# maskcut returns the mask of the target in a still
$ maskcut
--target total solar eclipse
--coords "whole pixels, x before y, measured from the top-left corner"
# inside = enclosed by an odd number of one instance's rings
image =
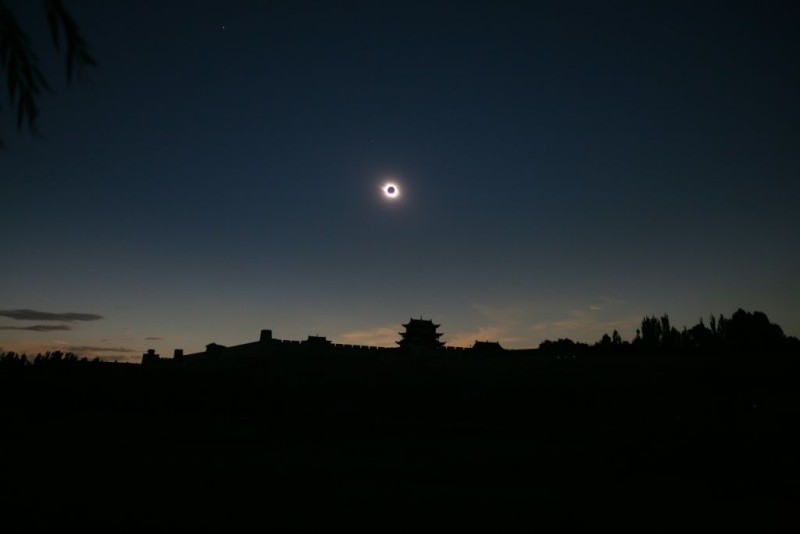
[[[399,189],[397,185],[392,183],[387,183],[389,184],[384,185],[382,189],[386,197],[391,199],[399,197]]]

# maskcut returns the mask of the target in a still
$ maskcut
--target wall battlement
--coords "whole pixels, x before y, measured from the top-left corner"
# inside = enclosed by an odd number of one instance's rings
[[[214,343],[206,344],[206,350],[199,353],[184,355],[182,349],[176,349],[172,361],[196,361],[241,356],[258,356],[284,353],[295,354],[306,352],[310,354],[330,353],[400,354],[419,354],[480,352],[506,352],[498,342],[478,341],[471,347],[459,347],[447,346],[437,339],[442,335],[435,330],[439,327],[430,320],[412,319],[405,325],[406,332],[399,334],[403,337],[398,343],[399,347],[387,347],[368,345],[333,343],[323,336],[313,335],[302,341],[273,338],[272,329],[261,329],[258,341],[228,347]],[[142,364],[150,364],[165,360],[156,356],[152,350],[142,357]]]

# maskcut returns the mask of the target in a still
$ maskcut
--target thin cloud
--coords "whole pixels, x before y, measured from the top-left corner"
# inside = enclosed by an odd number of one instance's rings
[[[471,347],[477,341],[490,341],[495,342],[499,341],[503,345],[513,345],[520,341],[520,338],[509,334],[505,325],[493,326],[478,327],[476,331],[456,333],[448,340],[447,345],[455,347]]]
[[[476,303],[471,306],[481,317],[479,324],[474,329],[458,332],[445,332],[445,339],[447,346],[458,347],[472,347],[476,341],[485,341],[500,342],[504,348],[517,348],[526,344],[526,340],[519,335],[521,321],[528,313],[524,308],[512,306],[500,306],[488,304]]]
[[[158,341],[162,340],[165,338],[154,336],[144,337],[145,340]]]
[[[572,311],[569,318],[551,321],[541,321],[529,325],[528,329],[547,339],[569,338],[578,341],[592,343],[599,340],[603,334],[610,334],[614,329],[621,333],[631,331],[636,328],[637,318],[624,316],[619,318],[602,320],[586,314],[576,313]]]
[[[0,316],[6,317],[17,320],[36,321],[59,321],[63,322],[84,321],[92,321],[102,319],[104,317],[96,314],[70,312],[64,313],[57,313],[45,312],[27,309],[19,309],[15,310],[0,310]]]
[[[365,330],[342,333],[341,338],[345,344],[377,346],[391,347],[396,346],[396,341],[400,338],[397,327],[393,327],[383,326]]]
[[[117,355],[102,354],[97,356],[101,361],[127,363],[135,363],[137,364],[141,362],[141,356],[134,356],[121,354]]]
[[[11,330],[32,331],[41,332],[58,331],[71,330],[71,327],[68,325],[34,325],[25,327],[9,326],[0,326],[0,330]]]
[[[91,352],[93,353],[98,352],[127,353],[138,352],[137,350],[129,348],[121,347],[114,347],[92,346],[68,346],[63,349],[73,353]]]
[[[483,304],[473,304],[471,307],[479,313],[483,317],[484,321],[495,324],[512,325],[518,324],[521,318],[526,316],[528,313],[524,308],[509,306],[499,306]]]

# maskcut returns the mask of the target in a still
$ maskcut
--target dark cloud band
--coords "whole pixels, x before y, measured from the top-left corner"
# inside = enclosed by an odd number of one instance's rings
[[[134,349],[122,347],[114,347],[92,346],[70,346],[61,350],[65,350],[76,353],[89,352],[102,352],[125,353],[138,352]]]
[[[10,330],[33,331],[41,332],[58,331],[71,330],[71,327],[68,325],[34,325],[30,326],[23,327],[13,326],[0,326],[0,330]]]
[[[44,312],[27,309],[19,309],[15,310],[0,310],[0,316],[6,317],[17,320],[46,321],[60,321],[64,322],[83,321],[91,321],[103,319],[103,316],[93,314],[68,312],[70,313],[56,313]]]

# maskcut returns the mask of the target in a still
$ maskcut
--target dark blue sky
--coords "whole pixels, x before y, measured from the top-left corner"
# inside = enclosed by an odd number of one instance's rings
[[[98,314],[104,319],[65,323],[71,330],[17,330],[41,323],[2,316],[0,345],[4,350],[83,349],[83,353],[138,357],[145,348],[199,350],[207,343],[235,344],[256,339],[260,328],[272,328],[276,337],[299,339],[314,333],[342,342],[393,344],[401,323],[419,315],[440,322],[448,344],[467,345],[478,339],[498,340],[506,347],[529,347],[558,336],[592,342],[615,328],[629,340],[643,315],[668,313],[679,327],[712,313],[730,315],[737,307],[765,312],[791,335],[800,335],[800,217],[797,206],[800,195],[800,9],[790,2],[532,2],[77,1],[67,2],[100,65],[67,86],[38,3],[10,2],[29,31],[55,92],[42,98],[38,136],[16,132],[6,101],[0,111],[0,133],[7,147],[0,155],[5,220],[0,308]],[[379,187],[391,179],[401,188],[402,197],[390,203]]]

